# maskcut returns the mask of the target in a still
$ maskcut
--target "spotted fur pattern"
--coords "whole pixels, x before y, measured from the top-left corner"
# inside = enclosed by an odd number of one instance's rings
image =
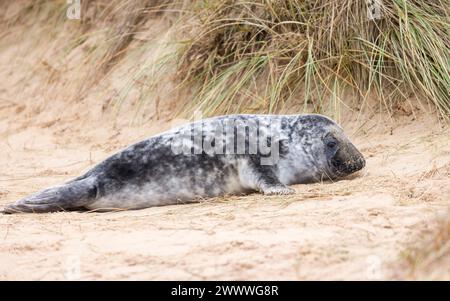
[[[6,213],[25,212],[46,212],[78,208],[93,209],[136,209],[156,206],[191,202],[214,196],[244,194],[253,191],[259,191],[265,194],[291,194],[295,191],[286,185],[315,182],[330,179],[335,180],[364,167],[364,159],[335,122],[325,116],[313,114],[309,115],[230,115],[206,119],[180,127],[139,142],[108,158],[81,176],[60,186],[47,189],[24,198],[4,208]],[[265,152],[251,144],[255,141],[269,147],[270,152]],[[271,164],[262,162],[274,153],[278,154]],[[218,129],[227,130],[231,135],[217,135]],[[199,132],[201,139],[190,137]]]

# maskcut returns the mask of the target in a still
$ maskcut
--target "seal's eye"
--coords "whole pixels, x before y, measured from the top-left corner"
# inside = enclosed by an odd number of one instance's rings
[[[331,149],[335,148],[337,144],[335,141],[330,141],[327,143],[327,147]]]

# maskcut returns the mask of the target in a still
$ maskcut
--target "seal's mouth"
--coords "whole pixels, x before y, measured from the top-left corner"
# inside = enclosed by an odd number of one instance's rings
[[[337,156],[336,156],[331,159],[331,160],[330,164],[334,173],[339,177],[348,175],[360,170],[364,168],[366,163],[364,158],[361,156],[345,161],[340,160]]]

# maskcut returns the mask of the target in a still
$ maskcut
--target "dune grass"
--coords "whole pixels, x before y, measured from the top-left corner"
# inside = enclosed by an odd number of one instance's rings
[[[437,267],[443,267],[448,266],[450,250],[450,219],[446,217],[438,220],[438,227],[426,236],[422,241],[416,242],[416,244],[404,250],[401,255],[403,262],[402,271],[405,275],[398,275],[403,278],[429,280],[450,279],[450,268],[443,272],[439,273]]]
[[[146,22],[169,11],[184,17],[176,20],[179,35],[171,35],[179,50],[161,54],[161,59],[153,60],[157,66],[139,66],[136,59],[136,74],[130,74],[130,78],[138,78],[143,71],[153,76],[149,81],[160,82],[169,75],[164,73],[157,79],[153,70],[173,70],[163,65],[176,65],[180,87],[189,87],[190,93],[178,107],[178,115],[201,109],[205,116],[217,114],[262,112],[273,113],[296,110],[324,113],[337,118],[343,105],[355,111],[363,109],[369,96],[375,95],[384,109],[391,113],[400,102],[425,99],[447,119],[450,115],[450,10],[446,1],[440,0],[410,1],[402,0],[378,1],[380,15],[374,19],[369,18],[367,0],[318,1],[306,0],[213,0],[191,1],[180,0],[124,1],[90,0],[82,1],[81,21],[75,21],[65,18],[66,0],[26,1],[16,9],[9,9],[16,4],[0,3],[5,9],[0,21],[7,27],[17,23],[37,22],[60,34],[62,23],[69,23],[76,29],[64,49],[64,56],[78,47],[90,48],[83,62],[91,67],[77,97],[81,97],[118,63],[127,53],[137,34],[144,28]],[[120,103],[127,98],[126,93],[132,90],[128,82],[118,97]],[[346,96],[349,90],[357,95],[357,103],[349,104]],[[143,49],[154,41],[140,42]]]
[[[438,0],[416,1],[395,0],[382,2],[380,19],[369,19],[365,1],[313,1],[309,0],[261,1],[234,0],[230,1],[197,1],[194,11],[198,19],[194,36],[182,50],[180,68],[184,80],[199,87],[193,101],[186,104],[186,108],[199,108],[207,114],[241,112],[254,108],[259,111],[277,112],[288,102],[299,102],[317,112],[336,111],[342,101],[342,92],[349,89],[359,94],[359,105],[363,105],[370,92],[376,92],[382,104],[390,111],[397,102],[407,100],[413,95],[424,97],[437,108],[442,115],[448,117],[450,112],[450,31],[448,3]]]

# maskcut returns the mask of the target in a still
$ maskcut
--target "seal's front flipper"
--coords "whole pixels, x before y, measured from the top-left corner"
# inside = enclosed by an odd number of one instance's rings
[[[271,186],[265,187],[262,191],[264,195],[287,195],[294,194],[296,191],[293,189],[283,184],[282,184],[278,186]]]
[[[252,180],[253,178],[255,188],[262,192],[263,194],[268,195],[285,195],[294,194],[295,190],[291,188],[280,182],[274,171],[274,166],[264,165],[260,165],[257,163],[253,162],[250,164],[251,168]]]
[[[95,178],[88,177],[83,179],[69,182],[61,186],[50,188],[24,198],[12,204],[6,206],[3,212],[6,213],[39,213],[60,211],[83,207],[93,201],[97,196],[97,188]]]

